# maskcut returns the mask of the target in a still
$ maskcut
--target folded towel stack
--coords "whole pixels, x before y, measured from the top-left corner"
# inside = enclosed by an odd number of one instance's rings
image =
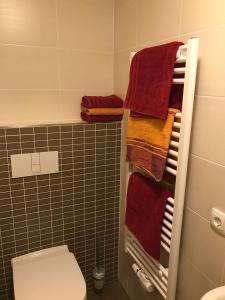
[[[103,122],[120,121],[122,120],[123,112],[123,102],[120,98],[115,95],[112,95],[108,96],[85,96],[82,98],[81,109],[81,116],[82,120],[89,122]]]

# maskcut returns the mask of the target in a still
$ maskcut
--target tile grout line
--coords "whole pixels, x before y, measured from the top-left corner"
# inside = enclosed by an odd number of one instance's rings
[[[113,280],[115,277],[115,250],[116,234],[115,226],[116,221],[115,216],[116,218],[115,207],[116,209],[115,204],[115,199],[114,202],[114,206],[113,204],[114,212],[114,223],[113,221],[114,225],[114,242],[113,257]],[[115,183],[114,189],[115,195],[116,193],[116,175],[115,178],[114,185]],[[115,149],[116,148],[117,150],[117,138],[119,137],[116,137]],[[116,136],[117,134],[117,124],[115,124],[116,128]],[[116,151],[115,153],[115,156],[114,157],[116,162]]]
[[[107,228],[106,219],[107,214],[106,212],[106,208],[107,204],[106,200],[107,196],[107,180],[106,182],[107,175],[106,177],[107,171],[107,166],[106,162],[107,154],[106,156],[107,150],[107,136],[108,126],[106,123],[105,127],[106,131],[105,129],[105,151],[104,155],[105,161],[105,190],[105,212],[104,216],[105,226],[104,228],[106,233],[106,226]],[[106,264],[105,260],[106,246],[106,234],[104,234],[104,269]]]
[[[87,267],[86,262],[87,264],[86,253],[87,248],[86,245],[86,220],[85,222],[86,212],[85,213],[86,207],[86,181],[85,177],[86,179],[85,164],[86,166],[85,151],[86,147],[85,146],[85,125],[83,125],[84,139],[84,243],[85,255],[84,259],[85,257],[85,269],[84,267],[85,278],[87,277],[86,270],[87,272]]]
[[[27,216],[28,215],[27,212],[26,206],[25,191],[25,186],[24,177],[22,177],[23,193],[24,203],[25,215],[25,219],[27,230],[27,251],[29,254],[29,230]],[[22,148],[22,143],[21,139],[22,135],[21,133],[21,129],[19,128],[20,145],[21,150],[21,154],[23,153]]]
[[[49,194],[49,198],[50,212],[50,216],[51,232],[51,237],[52,241],[51,243],[53,248],[54,242],[54,232],[53,223],[52,206],[52,199],[51,182],[51,174],[49,174],[48,179]],[[49,137],[48,139],[49,133],[49,129],[47,126],[47,150],[50,151],[49,148]]]
[[[76,227],[75,222],[76,222],[75,205],[75,192],[74,194],[75,186],[75,179],[74,181],[75,175],[75,168],[74,145],[74,141],[76,136],[73,125],[72,128],[72,155],[73,175],[72,185],[73,191],[73,203],[72,201],[73,207],[73,218],[74,222],[73,227],[74,238],[73,245],[73,250],[75,257],[76,255],[76,238],[75,240],[76,232]]]
[[[96,148],[97,144],[96,137],[97,126],[95,122],[95,132],[94,136],[95,140],[94,142],[95,148],[94,146],[95,152],[94,162],[95,164],[95,175],[94,179],[95,177],[94,194],[94,211],[95,215],[94,216],[95,220],[95,224],[94,231],[95,229],[94,235],[95,233],[95,266],[98,263],[99,264],[99,262],[98,262],[97,262],[97,258],[96,256],[98,250],[99,252],[99,249],[98,249],[100,246],[97,239],[98,237],[97,238],[97,233],[96,222],[97,224],[96,218],[97,220],[96,216],[97,216],[96,210],[97,202],[96,204],[97,199],[96,194],[96,166],[97,168],[96,163],[96,151],[97,153]]]
[[[64,196],[63,189],[62,176],[63,178],[62,169],[62,165],[59,166],[60,170],[59,168],[61,183],[61,193],[62,199],[61,201],[62,205],[61,209],[62,219],[62,240],[63,244],[65,243],[64,238],[64,212],[63,208],[64,204]],[[60,150],[60,155],[62,158],[62,142],[61,144],[62,136],[62,130],[61,126],[58,126],[60,135],[60,142],[59,146]]]
[[[35,180],[37,189],[36,196],[37,196],[36,200],[37,198],[37,205],[38,211],[37,209],[38,217],[38,224],[40,235],[39,244],[40,242],[40,249],[42,246],[41,231],[40,215],[40,206],[39,197],[38,184],[38,180],[37,176],[35,176]],[[34,127],[33,127],[34,143],[35,147],[36,145],[36,141]]]
[[[8,168],[9,184],[10,200],[11,204],[10,202],[12,214],[12,215],[13,235],[14,233],[14,244],[15,244],[14,248],[15,256],[17,252],[16,241],[15,226],[14,222],[13,205],[13,200],[11,187],[10,172],[10,166],[9,157],[8,148],[7,139],[6,130],[4,130],[4,135],[6,147],[7,163]]]

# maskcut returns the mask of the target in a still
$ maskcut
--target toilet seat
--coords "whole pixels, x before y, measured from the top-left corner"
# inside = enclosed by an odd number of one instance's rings
[[[15,300],[82,300],[86,299],[86,285],[78,264],[73,254],[68,251],[66,246],[67,251],[62,251],[62,247],[51,248],[46,250],[36,252],[13,259],[12,263],[13,269],[13,276]],[[58,252],[53,250],[60,248]]]

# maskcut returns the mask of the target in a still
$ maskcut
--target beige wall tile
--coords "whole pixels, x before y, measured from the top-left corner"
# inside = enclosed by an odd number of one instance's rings
[[[136,46],[137,38],[137,22],[136,11],[137,13],[136,5],[136,1],[132,0],[127,0],[123,1],[117,0],[115,2],[115,42],[114,40],[115,46],[115,51],[123,50],[129,48],[129,49]]]
[[[8,43],[29,45],[50,46],[56,46],[56,4],[55,0],[18,0],[10,0],[12,1],[4,0],[0,0],[0,43]]]
[[[89,0],[65,1],[57,0],[39,1],[33,0],[9,1],[3,0],[0,4],[0,64],[1,68],[0,81],[0,89],[8,89],[4,93],[5,99],[11,99],[4,105],[5,111],[9,112],[14,103],[18,113],[14,112],[7,119],[7,113],[2,120],[11,122],[19,120],[43,120],[43,117],[52,121],[55,117],[62,120],[78,118],[80,111],[79,104],[82,95],[87,89],[91,92],[98,91],[99,95],[113,93],[113,68],[114,0]],[[52,109],[53,99],[46,97],[42,90],[55,90],[59,96],[56,102],[60,112]],[[70,47],[83,50],[75,55],[73,51],[67,51],[63,53],[56,47],[65,48]],[[24,101],[18,93],[9,90],[32,90],[30,95],[24,95]],[[32,102],[35,112],[31,112],[29,106]],[[59,93],[62,87],[64,92]]]
[[[225,285],[225,264],[224,262],[223,271],[221,275],[221,285]]]
[[[224,199],[225,191],[225,187],[224,183],[225,179],[225,167],[213,163],[192,155],[189,161],[189,172],[187,185],[186,196],[186,205],[194,211],[205,218],[210,220],[212,207],[216,207],[225,211],[225,203]]]
[[[184,42],[193,35],[200,38],[199,49],[199,59],[196,92],[197,95],[206,96],[225,96],[224,74],[225,66],[225,60],[223,59],[225,51],[225,25],[220,27],[212,28],[202,31],[196,32],[193,34],[188,34],[181,37]]]
[[[200,300],[201,297],[208,291],[216,287],[215,286],[207,277],[206,277],[196,269],[196,268],[186,257],[182,256],[180,260],[180,264],[179,269],[177,292],[178,294],[176,299],[183,300]]]
[[[0,64],[1,68],[0,79],[0,89],[54,89],[58,88],[57,54],[56,50],[48,48],[31,47],[15,46],[5,46],[1,45],[0,48]]]
[[[156,1],[150,0],[139,0],[137,8],[138,17],[137,15],[138,29],[138,34],[137,32],[138,40],[138,46],[147,42],[153,42],[165,39],[174,36],[178,35],[179,31],[180,18],[180,14],[181,0],[166,1],[160,0]]]
[[[124,99],[125,99],[126,94],[129,80],[130,59],[130,55],[131,51],[127,50],[129,51],[123,51],[115,54],[114,59],[114,90],[116,94],[117,94]]]
[[[182,253],[195,265],[197,269],[201,270],[202,273],[206,274],[209,279],[217,285],[220,285],[221,276],[225,259],[225,239],[214,231],[211,227],[209,222],[202,218],[191,210],[187,209],[185,211],[184,226],[182,237]]]
[[[225,8],[225,4],[224,0],[217,0],[213,1],[209,0],[205,1],[206,0],[184,0],[182,7],[182,21],[181,32],[184,33],[195,31],[203,28],[225,23],[225,13],[224,15]]]
[[[225,142],[223,137],[225,136],[224,116],[225,114],[225,98],[201,97],[197,97],[195,104],[195,109],[193,127],[191,152],[196,155],[223,165],[225,165]]]
[[[83,89],[108,90],[112,90],[113,74],[113,54],[94,53],[84,52],[69,50],[59,50],[61,70],[62,89]]]
[[[65,0],[58,0],[58,16],[59,44],[60,47],[65,47],[77,49],[93,50],[108,51],[113,52],[113,0],[79,0],[75,1],[71,0],[63,1]]]
[[[37,90],[29,91],[12,91],[8,90],[6,91],[0,90],[0,104],[1,108],[0,113],[0,123],[29,122],[34,122],[38,121],[66,119],[68,117],[67,110],[66,112],[68,103],[63,103],[60,98],[58,91],[41,91]],[[71,102],[70,107],[71,109]]]

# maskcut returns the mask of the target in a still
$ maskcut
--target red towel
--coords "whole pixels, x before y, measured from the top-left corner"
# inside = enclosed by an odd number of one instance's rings
[[[170,43],[154,47],[144,49],[136,53],[132,61],[130,71],[130,79],[125,102],[125,107],[143,115],[148,116],[165,119],[167,115],[172,84],[174,65],[178,48],[183,43],[179,42]]]
[[[90,123],[95,122],[104,122],[121,121],[123,116],[124,115],[88,115],[82,112],[81,113],[81,119]]]
[[[119,108],[123,107],[123,100],[118,97],[115,95],[112,95],[108,96],[83,96],[81,105],[87,108]]]
[[[167,198],[172,196],[172,192],[169,191],[156,184],[148,178],[145,177],[139,173],[135,172],[130,176],[129,180],[127,196],[126,221],[126,224],[130,231],[134,234],[141,244],[147,253],[148,253],[153,257],[158,260],[160,257],[160,246],[161,224]]]

